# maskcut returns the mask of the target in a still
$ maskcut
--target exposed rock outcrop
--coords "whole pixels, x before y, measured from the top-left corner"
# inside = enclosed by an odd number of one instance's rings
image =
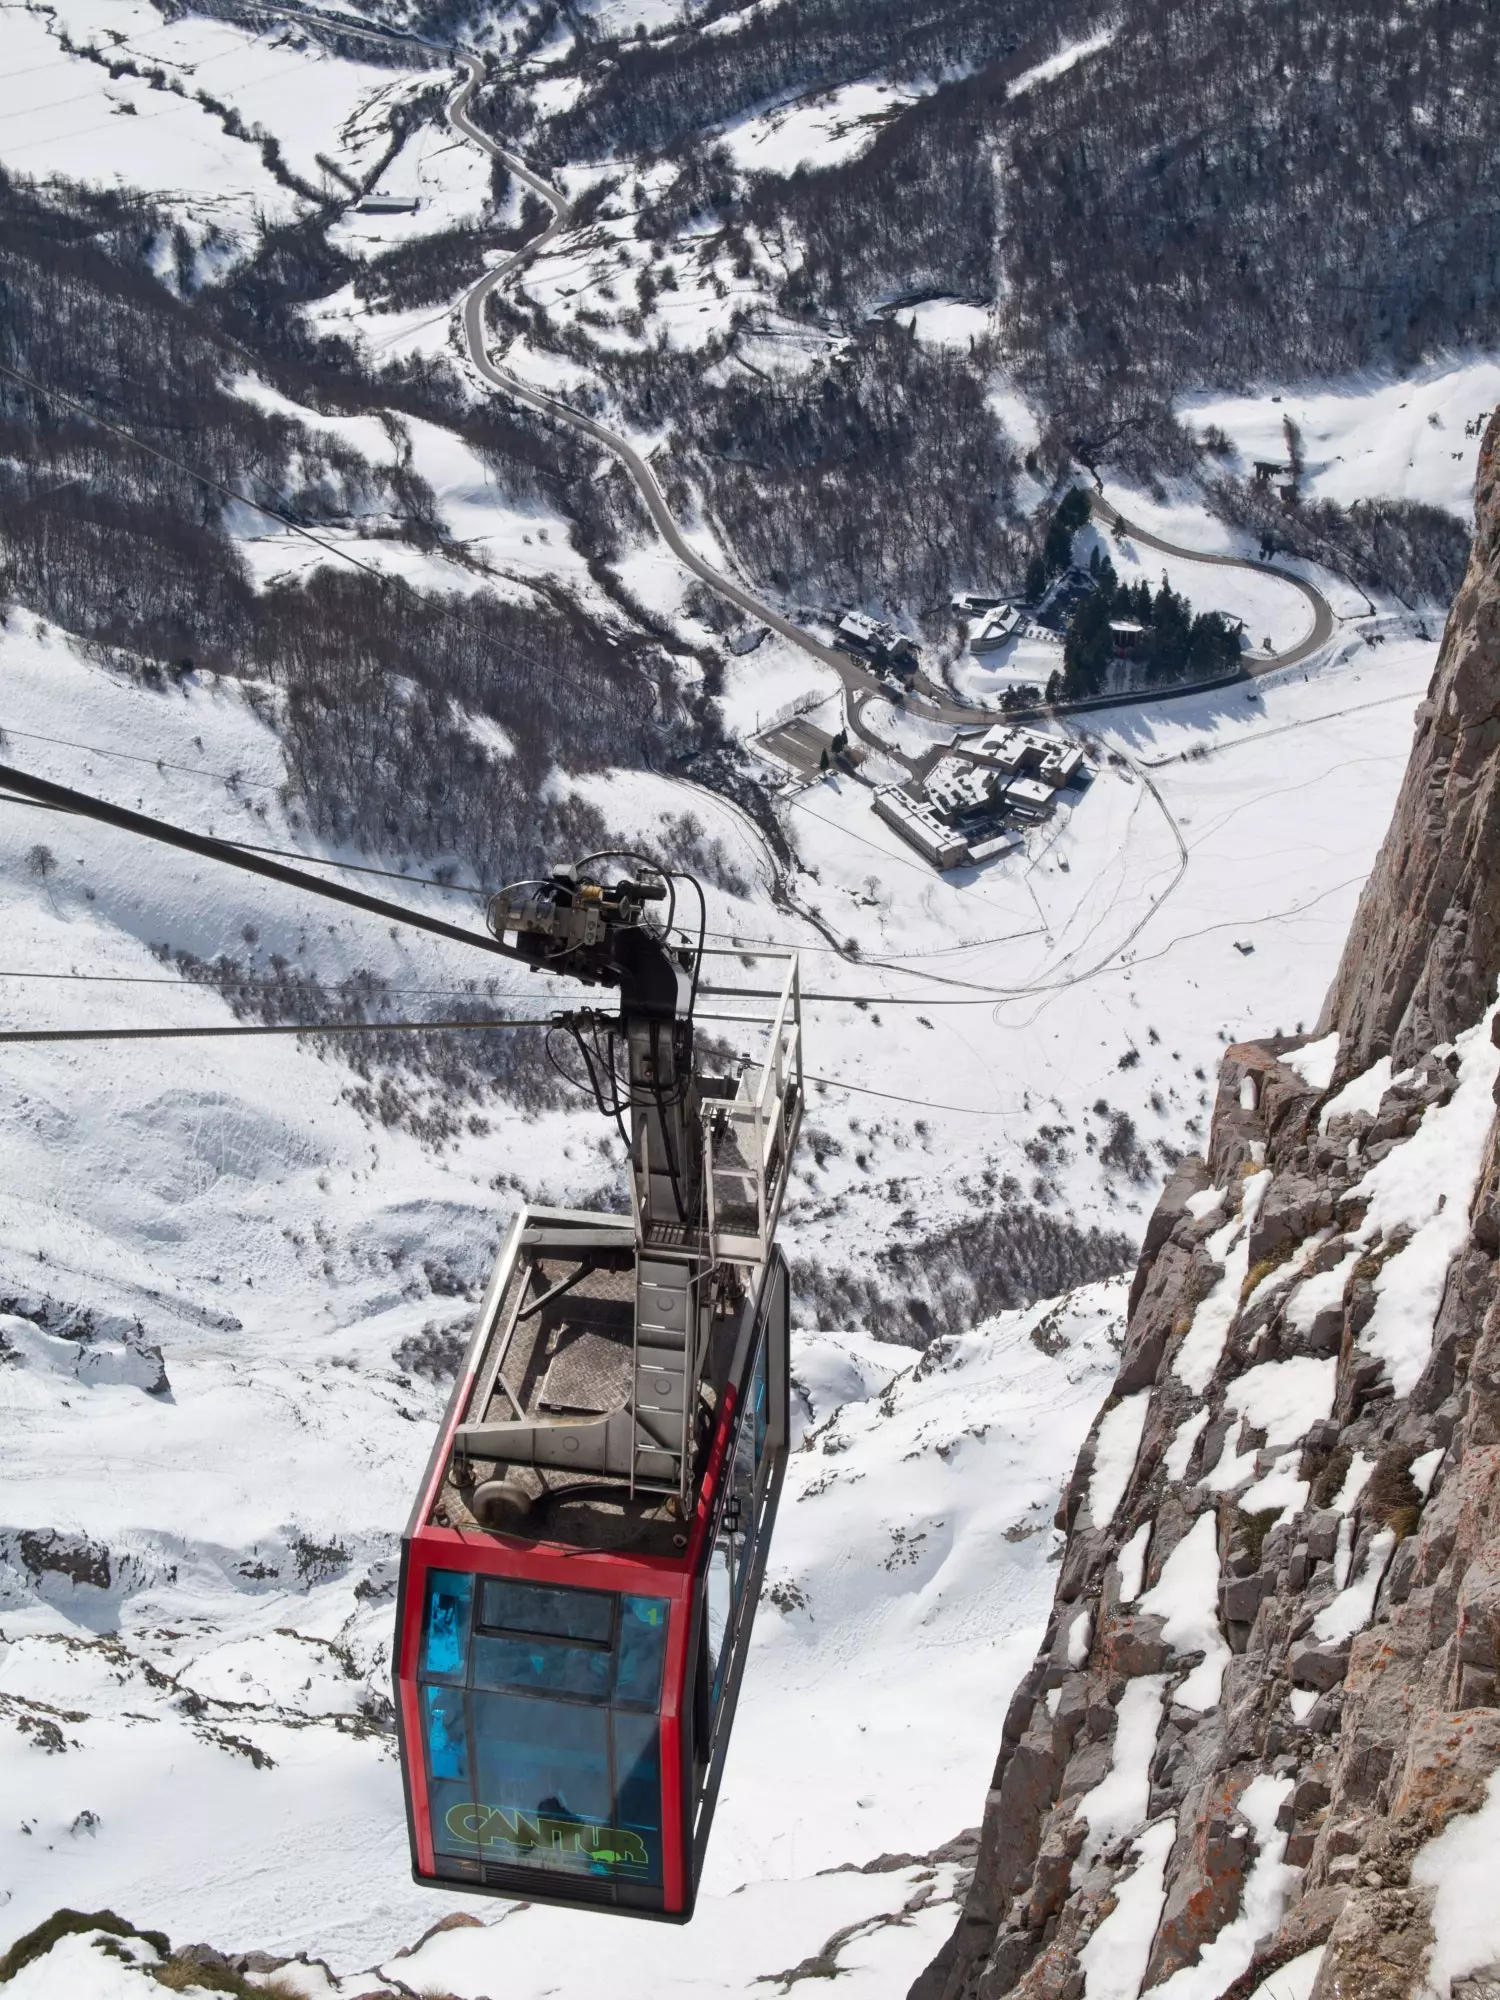
[[[1500,954],[1500,418],[1483,443],[1474,559],[1447,630],[1392,827],[1359,911],[1316,1038],[1231,1047],[1223,1062],[1208,1155],[1177,1170],[1147,1231],[1117,1383],[1081,1455],[1058,1516],[1068,1536],[1046,1643],[1012,1701],[986,1806],[976,1876],[956,1933],[913,1989],[913,2000],[1131,2000],[1159,1989],[1172,2000],[1245,2000],[1277,1969],[1321,1947],[1312,2000],[1469,2000],[1492,1989],[1500,1911],[1457,1934],[1439,1898],[1434,1839],[1460,1815],[1476,1829],[1500,1761],[1500,1056],[1491,1031]]]
[[[1421,1050],[1446,1040],[1477,1017],[1492,996],[1500,961],[1500,480],[1496,464],[1500,433],[1493,419],[1482,445],[1477,488],[1475,540],[1469,570],[1449,619],[1431,689],[1418,714],[1412,754],[1393,821],[1361,901],[1324,1012],[1323,1028],[1339,1028],[1341,1074],[1353,1074],[1387,1053],[1400,1070]]]

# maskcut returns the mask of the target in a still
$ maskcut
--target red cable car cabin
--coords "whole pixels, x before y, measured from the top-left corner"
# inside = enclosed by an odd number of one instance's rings
[[[774,1250],[758,1268],[710,1267],[640,1252],[629,1220],[564,1211],[528,1211],[519,1219],[497,1266],[404,1542],[397,1619],[397,1705],[414,1879],[437,1886],[685,1922],[691,1917],[786,1461],[788,1405],[786,1264]],[[649,1385],[655,1363],[638,1312],[702,1328],[689,1501],[611,1475],[597,1438]],[[533,1462],[485,1462],[486,1418],[534,1420]]]

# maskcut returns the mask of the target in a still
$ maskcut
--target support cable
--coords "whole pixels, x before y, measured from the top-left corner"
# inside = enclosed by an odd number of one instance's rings
[[[433,935],[514,961],[515,954],[489,937],[337,883],[327,882],[247,851],[232,842],[190,832],[165,821],[100,800],[8,766],[0,765],[0,785],[37,801],[211,859],[379,917],[428,931]]]
[[[15,1044],[279,1036],[371,1034],[402,1032],[447,1032],[518,1028],[548,1028],[556,1024],[552,1019],[485,1018],[456,1020],[379,1022],[357,1021],[306,1024],[185,1026],[130,1028],[15,1030],[0,1031],[0,1044]]]
[[[372,577],[384,587],[391,580],[386,573],[315,534],[289,516],[223,484],[141,438],[127,428],[104,417],[80,400],[0,362],[0,374],[29,390],[75,411],[91,422],[131,443],[138,449],[171,466],[231,500],[244,505],[292,530],[327,553],[335,556]]]

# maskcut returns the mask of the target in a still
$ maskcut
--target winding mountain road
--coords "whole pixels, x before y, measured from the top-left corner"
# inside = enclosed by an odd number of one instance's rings
[[[1099,492],[1090,495],[1093,515],[1112,530],[1122,533],[1140,546],[1206,566],[1232,568],[1268,576],[1300,593],[1313,610],[1313,630],[1293,647],[1247,666],[1247,671],[1256,676],[1299,664],[1332,639],[1338,622],[1326,598],[1310,582],[1271,565],[1240,558],[1188,550],[1169,543],[1126,520]]]
[[[864,727],[858,711],[867,695],[881,692],[881,683],[849,654],[822,641],[699,554],[688,542],[668,506],[648,459],[625,437],[498,365],[490,356],[484,320],[487,299],[570,227],[573,214],[564,194],[473,122],[467,111],[486,74],[482,61],[464,50],[454,53],[467,76],[445,105],[451,129],[499,161],[552,210],[552,220],[517,253],[491,269],[463,295],[458,310],[468,359],[482,379],[533,410],[569,425],[615,457],[630,475],[660,536],[679,561],[709,588],[840,676],[847,695],[846,710],[852,731],[889,757],[891,747]],[[1177,547],[1123,520],[1116,510],[1098,494],[1092,496],[1093,512],[1110,528],[1118,527],[1136,543],[1180,559],[1276,577],[1307,599],[1313,611],[1313,631],[1291,648],[1248,666],[1254,676],[1303,662],[1331,639],[1338,623],[1328,601],[1310,583],[1264,564]],[[995,711],[963,700],[920,676],[913,708],[929,719],[960,725],[994,719]],[[1153,692],[1153,699],[1167,699],[1175,690]]]
[[[703,558],[691,547],[675,521],[647,459],[633,444],[598,421],[525,382],[490,359],[483,315],[488,298],[570,225],[571,211],[564,195],[472,122],[466,110],[485,73],[476,58],[464,55],[468,78],[449,102],[446,113],[453,128],[500,161],[553,209],[553,220],[517,254],[490,270],[462,299],[460,309],[465,343],[470,361],[481,377],[531,408],[570,425],[616,457],[628,470],[659,533],[677,558],[699,579],[745,612],[846,677],[849,685],[876,686],[844,653],[826,645]]]

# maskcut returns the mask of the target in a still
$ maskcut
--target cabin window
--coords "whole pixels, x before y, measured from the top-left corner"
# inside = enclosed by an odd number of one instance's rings
[[[431,1572],[422,1656],[423,1714],[434,1846],[439,1853],[468,1859],[657,1885],[661,1883],[661,1783],[658,1719],[669,1619],[668,1600]]]

